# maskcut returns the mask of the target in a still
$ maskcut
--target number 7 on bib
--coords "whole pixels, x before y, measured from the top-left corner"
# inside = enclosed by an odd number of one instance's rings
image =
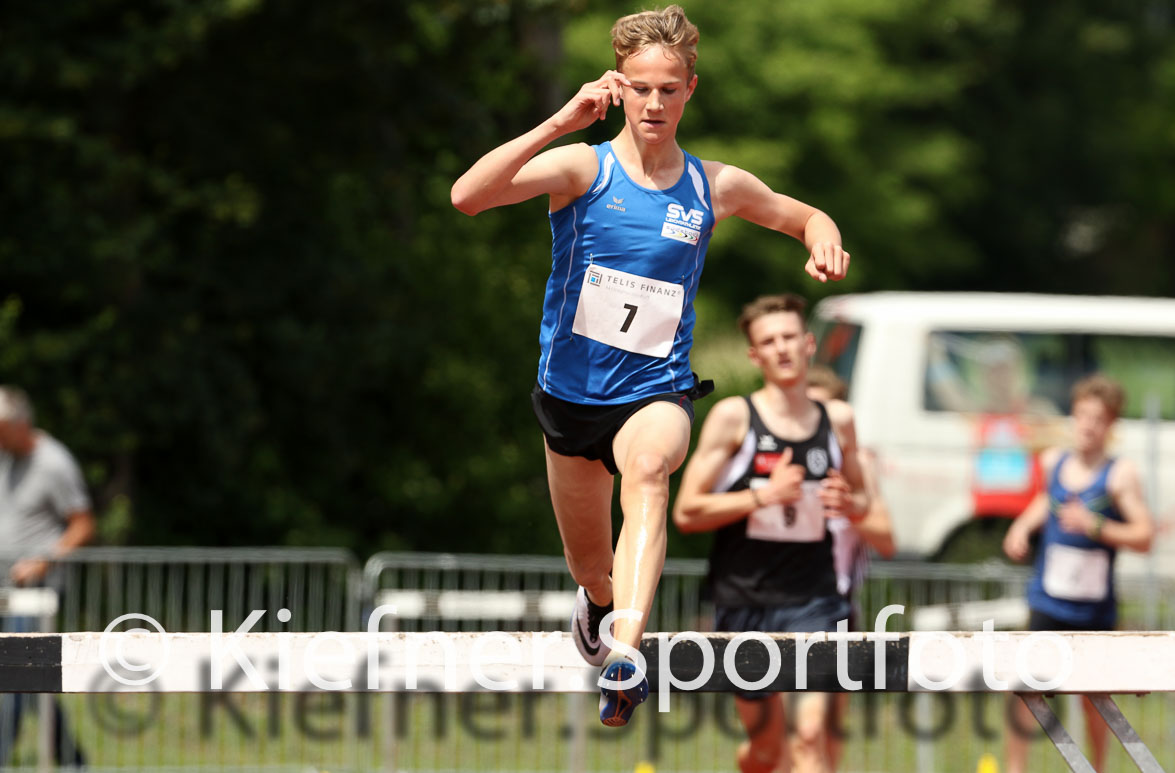
[[[685,289],[680,285],[591,264],[585,273],[572,329],[574,333],[626,351],[662,358],[669,355],[682,315]]]

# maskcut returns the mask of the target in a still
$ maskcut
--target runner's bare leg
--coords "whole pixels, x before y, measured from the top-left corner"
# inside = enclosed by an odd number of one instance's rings
[[[627,420],[613,441],[614,456],[621,475],[620,498],[624,519],[616,547],[612,583],[615,609],[637,609],[643,614],[639,620],[616,619],[613,628],[616,641],[637,649],[646,627],[665,559],[667,510],[669,497],[669,477],[684,461],[690,443],[690,421],[684,408],[669,402],[655,402],[644,407]]]
[[[826,716],[828,709],[829,693],[802,693],[797,701],[795,742],[792,746],[793,773],[824,773],[829,770],[826,754]]]
[[[547,447],[546,452],[548,479],[552,502],[564,548],[564,554],[571,574],[577,584],[583,586],[594,603],[605,607],[612,599],[612,583],[610,576],[613,564],[611,508],[614,479],[601,462],[557,454]]]
[[[738,749],[737,757],[740,773],[788,773],[790,768],[784,707],[781,695],[774,694],[762,700],[747,700],[736,696],[735,701],[737,712],[748,735],[748,740],[743,742]]]

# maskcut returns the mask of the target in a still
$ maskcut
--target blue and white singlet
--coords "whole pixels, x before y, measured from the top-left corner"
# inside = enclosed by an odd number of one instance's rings
[[[1041,535],[1034,574],[1028,586],[1027,598],[1030,607],[1055,619],[1075,625],[1087,625],[1094,629],[1111,629],[1116,622],[1117,608],[1114,585],[1115,549],[1085,535],[1066,532],[1060,526],[1058,511],[1071,497],[1078,497],[1085,508],[1112,521],[1121,522],[1125,519],[1114,505],[1108,489],[1108,478],[1115,459],[1108,459],[1087,488],[1080,491],[1068,491],[1060,481],[1060,471],[1069,454],[1065,453],[1057,463],[1048,483],[1049,513]]]
[[[543,392],[569,402],[594,405],[627,403],[660,393],[689,390],[695,383],[689,360],[695,316],[694,300],[715,221],[702,162],[684,151],[685,167],[679,181],[664,191],[638,186],[626,173],[608,142],[595,147],[600,169],[588,192],[550,216],[553,240],[552,273],[547,284],[541,332],[538,383]]]

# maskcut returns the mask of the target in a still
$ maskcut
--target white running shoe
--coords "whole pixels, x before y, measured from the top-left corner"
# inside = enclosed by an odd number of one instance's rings
[[[571,620],[571,629],[576,646],[584,660],[594,666],[602,666],[611,649],[601,641],[600,630],[603,618],[613,610],[613,603],[601,607],[590,601],[582,585],[578,590]]]

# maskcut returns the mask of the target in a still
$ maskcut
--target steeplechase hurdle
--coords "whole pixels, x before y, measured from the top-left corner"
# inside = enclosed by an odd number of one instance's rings
[[[648,633],[640,648],[653,695],[643,711],[667,711],[675,691],[728,692],[738,689],[778,691],[959,693],[1008,692],[1020,694],[1073,772],[1094,770],[1043,698],[1048,694],[1088,695],[1141,772],[1160,773],[1162,769],[1110,696],[1175,691],[1175,632],[984,632],[763,634],[759,633]],[[596,693],[598,670],[583,663],[569,635],[563,632],[391,633],[384,632],[252,633],[253,616],[236,631],[220,631],[214,616],[214,633],[172,633],[148,630],[0,635],[0,691],[38,693],[179,692],[474,692],[478,691]]]

